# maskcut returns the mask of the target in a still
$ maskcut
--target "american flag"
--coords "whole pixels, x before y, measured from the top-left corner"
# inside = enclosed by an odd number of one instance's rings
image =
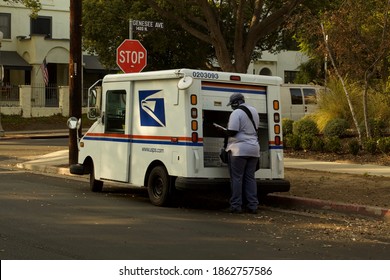
[[[46,86],[48,85],[49,79],[49,75],[47,65],[46,58],[45,58],[42,63],[41,65],[41,69],[43,77],[43,80]]]

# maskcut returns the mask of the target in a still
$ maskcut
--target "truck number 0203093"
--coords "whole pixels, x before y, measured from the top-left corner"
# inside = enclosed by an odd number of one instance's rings
[[[201,78],[214,79],[218,79],[219,77],[220,76],[216,73],[204,72],[193,72],[193,77],[196,78]]]

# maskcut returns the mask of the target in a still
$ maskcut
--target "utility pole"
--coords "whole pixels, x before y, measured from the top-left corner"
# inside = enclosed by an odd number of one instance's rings
[[[81,106],[82,98],[82,49],[81,45],[82,39],[82,1],[78,0],[70,0],[70,48],[69,71],[69,107],[70,116],[74,116],[79,120],[82,116],[82,104]],[[69,130],[69,164],[76,164],[78,161],[78,153],[77,136],[79,132],[81,136],[81,125],[78,132],[78,129]]]
[[[4,72],[3,65],[1,63],[1,52],[0,54],[0,86],[4,85],[3,84]],[[4,137],[5,136],[5,132],[2,126],[1,121],[1,110],[0,112],[0,137]],[[2,31],[0,31],[0,51],[1,51],[3,36],[4,36]]]

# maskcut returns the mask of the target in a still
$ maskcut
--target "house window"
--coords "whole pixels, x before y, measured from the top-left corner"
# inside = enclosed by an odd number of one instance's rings
[[[0,31],[4,32],[3,33],[3,38],[6,39],[11,39],[11,14],[4,13],[0,13]]]
[[[268,68],[262,68],[260,72],[258,73],[261,75],[272,76],[272,71]]]
[[[50,38],[51,38],[52,28],[52,18],[50,17],[38,17],[35,19],[31,19],[31,35],[45,35]]]
[[[297,71],[284,71],[284,82],[287,83],[294,83],[297,73]]]

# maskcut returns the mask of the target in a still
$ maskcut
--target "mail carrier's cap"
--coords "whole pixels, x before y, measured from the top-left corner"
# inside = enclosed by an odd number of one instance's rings
[[[228,106],[232,105],[231,104],[236,102],[240,100],[244,101],[244,97],[243,94],[239,93],[234,93],[230,96],[229,103],[226,105]]]

